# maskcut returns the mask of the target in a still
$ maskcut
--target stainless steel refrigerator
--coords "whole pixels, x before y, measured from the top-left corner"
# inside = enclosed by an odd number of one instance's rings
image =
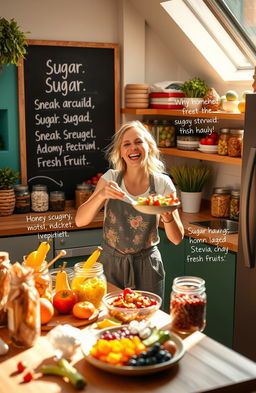
[[[256,361],[256,93],[247,95],[246,102],[246,106],[244,132],[244,142],[242,164],[241,193],[240,198],[240,208],[239,231],[238,251],[236,273],[235,314],[234,327],[234,349],[239,352],[255,361]]]

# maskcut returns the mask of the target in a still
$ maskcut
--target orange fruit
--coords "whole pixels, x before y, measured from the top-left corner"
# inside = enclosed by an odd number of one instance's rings
[[[40,310],[41,324],[45,324],[49,322],[52,318],[54,314],[54,308],[52,304],[48,299],[44,298],[40,298]]]
[[[245,101],[240,101],[238,105],[238,110],[242,113],[246,112],[245,111]]]
[[[85,301],[80,301],[82,302],[77,302],[73,307],[73,308],[72,312],[75,317],[82,319],[88,319],[92,316],[95,311],[95,307],[91,302]]]

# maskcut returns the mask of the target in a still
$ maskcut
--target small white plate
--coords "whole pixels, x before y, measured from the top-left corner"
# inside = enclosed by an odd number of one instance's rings
[[[217,149],[216,151],[204,150],[199,148],[198,151],[209,154],[217,154]]]
[[[163,214],[167,212],[170,212],[174,210],[178,207],[180,207],[181,203],[180,202],[178,203],[173,205],[167,206],[160,206],[148,205],[144,205],[134,204],[133,207],[138,211],[145,214],[154,215],[159,214]]]
[[[109,330],[119,330],[121,327],[115,327],[111,328],[107,328],[96,332],[90,332],[90,337],[87,338],[81,347],[87,361],[94,366],[110,373],[125,375],[136,375],[151,374],[159,372],[169,368],[173,366],[184,356],[185,352],[183,343],[180,337],[175,334],[171,332],[170,340],[174,341],[177,347],[177,350],[174,356],[170,360],[163,363],[147,366],[115,366],[101,361],[93,357],[89,353],[94,343],[100,338],[104,331]]]

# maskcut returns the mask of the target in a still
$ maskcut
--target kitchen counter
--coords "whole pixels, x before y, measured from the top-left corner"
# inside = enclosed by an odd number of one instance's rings
[[[156,393],[179,393],[198,393],[208,392],[239,393],[252,392],[256,386],[256,364],[248,359],[213,340],[202,333],[197,332],[183,340],[186,352],[180,362],[171,368],[157,374],[131,377],[111,374],[100,370],[86,362],[80,348],[72,359],[73,364],[87,380],[87,385],[83,391],[87,393],[100,393],[104,392],[119,393],[146,393],[150,391]],[[16,348],[10,342],[7,329],[3,327],[0,331],[0,337],[10,344],[9,352],[5,355],[0,357],[1,369],[1,381],[0,392],[19,393],[42,393],[46,392],[51,393],[74,393],[75,389],[61,378],[56,376],[41,376],[40,367],[44,364],[52,363],[54,355],[53,350],[44,333],[40,337],[35,346],[29,349]],[[29,367],[35,371],[35,379],[29,383],[22,383],[23,374],[17,372],[17,363],[22,360],[26,361]],[[171,316],[159,310],[152,318],[152,325],[168,328]],[[109,284],[107,290],[112,291],[115,287]],[[101,319],[106,316],[102,310]],[[86,327],[81,329],[85,333]]]
[[[0,236],[7,236],[42,233],[46,232],[65,231],[92,228],[98,228],[102,227],[104,213],[100,211],[93,221],[87,226],[79,228],[76,226],[74,221],[76,210],[74,207],[70,206],[65,209],[65,211],[55,212],[38,213],[14,214],[10,216],[0,217],[1,226],[0,229]],[[209,233],[203,228],[190,224],[190,222],[197,221],[204,221],[212,219],[208,207],[204,205],[199,213],[185,213],[180,210],[180,214],[185,230],[185,235],[191,237],[201,239],[207,243],[223,247],[227,247],[230,251],[237,252],[238,246],[238,234],[226,235],[223,240],[223,234]],[[161,221],[159,226],[163,228]],[[219,242],[220,237],[223,241]]]

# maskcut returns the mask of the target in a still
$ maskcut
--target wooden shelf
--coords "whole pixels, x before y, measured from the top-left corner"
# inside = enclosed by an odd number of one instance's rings
[[[229,164],[241,166],[242,162],[242,159],[240,158],[231,157],[227,156],[223,156],[216,154],[212,154],[204,153],[197,151],[188,151],[182,150],[175,148],[159,148],[160,151],[164,154],[175,156],[183,157],[202,160],[207,161],[217,162],[227,164]]]
[[[218,119],[237,120],[244,120],[244,114],[242,113],[233,113],[217,111],[218,112],[206,112],[188,113],[184,114],[182,110],[155,109],[149,109],[151,108],[144,109],[140,109],[122,108],[120,112],[125,114],[142,115],[161,115],[181,117],[205,118],[212,118],[217,117]]]

